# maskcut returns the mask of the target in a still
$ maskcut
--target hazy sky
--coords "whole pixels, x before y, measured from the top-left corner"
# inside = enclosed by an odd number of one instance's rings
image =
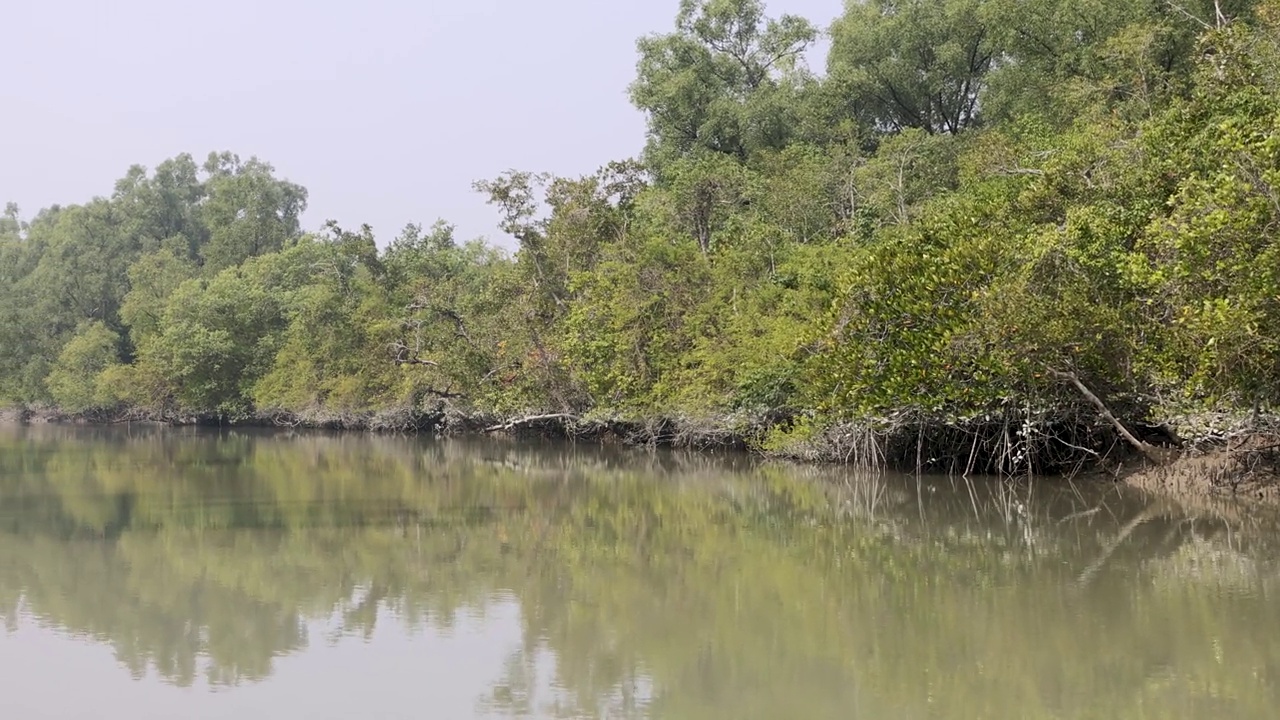
[[[6,0],[0,8],[0,64],[5,102],[0,131],[0,202],[18,201],[26,218],[50,203],[77,203],[106,194],[132,163],[150,167],[180,152],[191,152],[200,162],[211,149],[269,160],[280,174],[310,190],[306,227],[315,228],[330,217],[351,228],[367,221],[384,244],[408,222],[431,223],[440,217],[456,224],[463,239],[481,235],[507,245],[494,226],[496,216],[470,188],[471,182],[513,168],[577,175],[637,153],[643,144],[644,120],[627,99],[626,88],[634,76],[636,37],[671,29],[679,0],[222,0],[214,2],[155,0]],[[799,13],[825,28],[841,9],[841,0],[771,0],[769,14]]]

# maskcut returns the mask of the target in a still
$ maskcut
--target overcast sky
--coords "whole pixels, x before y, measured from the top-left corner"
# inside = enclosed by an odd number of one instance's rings
[[[384,245],[409,221],[429,225],[440,217],[455,223],[463,239],[482,235],[507,246],[495,227],[495,216],[469,184],[513,168],[577,175],[640,152],[645,124],[625,95],[635,69],[635,38],[671,29],[679,0],[221,0],[217,2],[157,0],[6,0],[0,7],[3,120],[0,124],[0,202],[16,201],[28,219],[41,207],[106,195],[132,163],[153,167],[165,158],[189,151],[200,161],[213,149],[266,159],[283,176],[310,189],[306,227],[316,228],[330,217],[351,228],[367,221]],[[841,0],[771,0],[769,14],[799,13],[825,28],[841,9]]]

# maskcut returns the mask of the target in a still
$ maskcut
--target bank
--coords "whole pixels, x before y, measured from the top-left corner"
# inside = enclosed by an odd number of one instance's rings
[[[778,410],[696,417],[686,415],[658,416],[599,411],[589,413],[541,412],[514,414],[462,410],[452,406],[349,412],[327,410],[254,412],[233,416],[211,413],[159,411],[132,408],[71,413],[43,405],[0,408],[0,423],[106,425],[137,423],[173,426],[248,427],[454,436],[476,434],[570,439],[574,441],[719,452],[747,452],[770,458],[818,464],[843,464],[897,471],[958,475],[997,475],[1011,478],[1072,479],[1083,476],[1160,493],[1234,498],[1250,502],[1280,503],[1280,416],[1258,414],[1204,414],[1172,419],[1159,425],[1121,424],[1110,418],[1063,414],[1027,418],[1024,414],[987,415],[958,423],[907,412],[866,421],[820,424],[808,413]]]

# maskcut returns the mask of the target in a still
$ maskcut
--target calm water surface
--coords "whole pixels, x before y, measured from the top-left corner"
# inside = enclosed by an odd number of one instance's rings
[[[726,458],[512,442],[463,442],[303,434],[0,427],[0,718],[16,718],[1274,718],[1280,703],[1280,580],[1273,524],[1228,505],[1194,508],[1096,486],[1021,489],[942,478],[887,478]]]

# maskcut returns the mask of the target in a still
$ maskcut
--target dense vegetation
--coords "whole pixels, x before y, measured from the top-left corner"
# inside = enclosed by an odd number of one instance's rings
[[[577,179],[514,171],[476,185],[491,199],[519,250],[509,255],[479,242],[457,242],[449,225],[410,227],[380,250],[369,228],[300,229],[307,193],[262,162],[215,153],[202,166],[186,155],[126,173],[109,198],[43,210],[27,223],[11,205],[0,223],[0,397],[16,405],[51,404],[69,411],[142,411],[167,416],[367,417],[381,411],[412,418],[445,405],[467,415],[710,420],[763,446],[964,463],[1021,460],[1029,451],[1065,460],[1107,448],[1120,423],[1098,422],[1108,408],[1145,443],[1144,427],[1179,421],[1182,434],[1208,432],[1185,419],[1260,413],[1280,400],[1280,6],[1275,0],[868,0],[850,3],[833,26],[826,73],[811,73],[803,59],[821,33],[802,17],[769,17],[760,0],[682,0],[673,33],[643,38],[631,99],[650,118],[646,152]],[[832,428],[878,429],[905,441],[867,449]]]

